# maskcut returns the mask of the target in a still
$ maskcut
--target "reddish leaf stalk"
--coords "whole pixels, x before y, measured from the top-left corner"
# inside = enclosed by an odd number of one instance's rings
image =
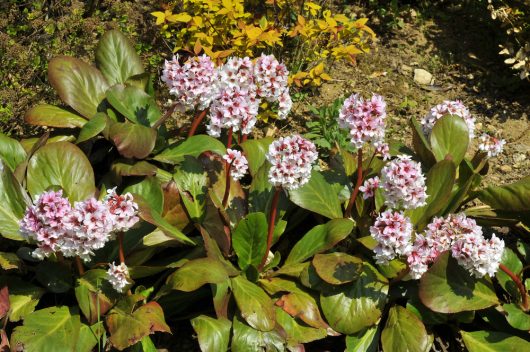
[[[357,181],[353,191],[349,200],[349,202],[347,208],[346,207],[344,218],[350,218],[351,216],[353,206],[355,203],[356,198],[359,192],[359,189],[362,184],[363,178],[362,162],[363,160],[362,154],[362,150],[360,147],[357,152],[358,158],[357,177]]]
[[[85,272],[83,264],[79,256],[76,256],[75,259],[75,261],[79,275],[82,276],[83,276]]]
[[[233,136],[233,128],[230,128],[228,132],[227,147],[227,148],[231,148],[232,144]]]
[[[225,163],[226,167],[225,176],[226,176],[225,181],[225,190],[222,202],[222,206],[226,209],[230,192],[231,180],[230,178],[231,174],[231,167],[232,163],[229,164],[226,160]]]
[[[248,137],[248,134],[243,134],[241,141],[242,144],[243,142],[247,141]]]
[[[269,220],[269,224],[267,240],[267,245],[266,250],[263,257],[258,269],[260,271],[262,271],[265,264],[267,260],[270,249],[272,245],[276,214],[277,214],[277,207],[281,191],[281,187],[277,187],[274,194],[271,206],[271,210]]]
[[[190,137],[194,135],[198,127],[206,115],[207,110],[206,109],[198,113],[193,122],[188,133],[188,137]]]
[[[121,264],[125,263],[125,258],[123,244],[123,239],[124,235],[123,232],[119,232],[117,238],[118,236],[119,254],[119,259]]]
[[[172,115],[175,110],[177,106],[177,105],[175,102],[166,112],[164,115],[153,124],[152,128],[156,130],[159,127]]]
[[[499,269],[500,269],[506,273],[513,281],[517,286],[520,292],[522,299],[522,305],[524,310],[528,312],[528,299],[526,290],[524,285],[521,281],[518,276],[513,273],[510,269],[503,264],[499,264]]]

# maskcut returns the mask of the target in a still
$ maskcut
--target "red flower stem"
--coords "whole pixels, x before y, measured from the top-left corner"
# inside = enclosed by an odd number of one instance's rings
[[[231,171],[231,163],[229,164],[226,160],[225,162],[226,167],[225,176],[226,176],[225,181],[225,190],[222,202],[222,206],[226,209],[230,192],[231,181],[230,177]]]
[[[118,236],[119,252],[119,259],[121,264],[125,263],[125,258],[123,244],[123,238],[124,236],[123,232],[119,232],[117,238]]]
[[[356,198],[359,192],[359,189],[362,184],[363,178],[362,162],[363,160],[362,154],[362,150],[363,149],[359,148],[357,153],[358,159],[357,177],[357,181],[353,191],[349,200],[349,202],[347,208],[346,207],[344,218],[350,218],[351,216],[353,206],[355,203]]]
[[[164,115],[153,124],[152,128],[156,130],[159,127],[172,115],[175,110],[177,106],[177,105],[175,102],[166,112]]]
[[[281,191],[281,187],[277,187],[274,194],[271,206],[271,210],[269,220],[269,224],[267,240],[267,247],[259,267],[257,270],[262,271],[268,257],[269,252],[272,245],[276,214],[277,212],[277,207]]]
[[[227,147],[227,148],[231,148],[232,144],[233,136],[233,128],[230,128],[228,132]]]
[[[193,122],[188,133],[188,137],[190,137],[194,135],[198,127],[206,115],[206,111],[208,111],[206,109],[198,113]]]
[[[506,273],[513,281],[517,286],[520,292],[522,299],[523,310],[528,311],[528,299],[526,290],[523,283],[521,281],[518,276],[517,276],[507,267],[503,264],[501,264],[503,263],[499,264],[499,269],[500,269]]]
[[[248,137],[248,135],[247,134],[243,134],[241,142],[242,143],[246,141],[247,141]]]
[[[76,256],[75,259],[76,266],[80,276],[84,275],[85,272],[83,264],[79,256]]]

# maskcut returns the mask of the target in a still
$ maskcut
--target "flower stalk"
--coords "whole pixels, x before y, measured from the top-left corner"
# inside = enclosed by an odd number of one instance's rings
[[[363,159],[362,152],[362,148],[359,148],[357,153],[358,159],[357,176],[357,180],[353,191],[352,192],[347,208],[346,208],[344,217],[346,218],[350,218],[351,216],[353,206],[355,203],[356,198],[359,192],[359,188],[361,187],[363,179],[363,174],[362,163]]]
[[[83,264],[79,256],[76,256],[75,259],[76,266],[79,274],[81,276],[83,276],[85,272]]]
[[[192,137],[195,133],[198,127],[204,118],[205,118],[207,110],[205,109],[197,114],[193,121],[189,131],[188,133],[188,137]]]
[[[282,189],[281,187],[276,187],[271,206],[269,221],[268,233],[267,240],[267,245],[266,250],[263,257],[258,269],[260,271],[262,271],[268,257],[268,254],[272,245],[274,230],[275,226],[275,222],[277,211],[277,207],[279,199],[280,194]]]
[[[524,285],[518,276],[513,273],[510,269],[503,264],[499,264],[499,269],[500,269],[504,272],[511,278],[518,288],[520,292],[522,299],[522,306],[525,311],[529,311],[528,301],[528,297],[527,292]]]
[[[119,259],[121,264],[123,264],[125,263],[125,259],[123,243],[124,234],[123,232],[119,232],[117,236],[118,240],[119,250]]]

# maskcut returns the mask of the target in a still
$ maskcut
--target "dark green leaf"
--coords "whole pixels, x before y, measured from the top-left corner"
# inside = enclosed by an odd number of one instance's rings
[[[502,186],[491,186],[479,192],[478,195],[479,199],[484,203],[491,206],[494,209],[499,209],[507,211],[530,211],[530,176],[528,176],[514,183]]]
[[[333,187],[329,184],[321,173],[317,171],[313,171],[310,179],[307,184],[295,190],[289,191],[289,197],[292,202],[301,207],[331,219],[342,218],[343,215],[339,198]]]
[[[173,289],[188,292],[194,291],[196,290],[205,284],[215,284],[225,282],[228,278],[228,273],[222,263],[210,258],[202,258],[189,261],[169,277],[166,284]]]
[[[226,147],[218,140],[212,137],[205,135],[195,135],[178,144],[170,146],[161,153],[155,156],[154,159],[158,161],[173,164],[180,163],[187,156],[197,157],[205,151],[211,151],[223,156],[226,152]]]
[[[268,226],[266,217],[264,213],[250,213],[245,219],[241,220],[235,229],[232,234],[232,244],[238,258],[238,264],[241,269],[244,270],[251,265],[258,267],[266,251],[267,241]]]
[[[337,243],[343,240],[350,234],[353,229],[354,222],[348,219],[334,219],[325,224],[316,226],[302,237],[294,246],[285,262],[285,266],[300,263],[311,257],[317,253],[323,252],[333,247]]]
[[[142,199],[146,200],[152,210],[161,213],[163,209],[164,203],[164,198],[162,188],[158,180],[154,177],[146,177],[145,179],[137,183],[131,185],[125,188],[122,193],[130,192],[134,195],[138,195],[142,197]]]
[[[112,164],[112,169],[117,175],[124,176],[154,176],[157,174],[158,168],[154,165],[146,161],[133,162],[126,160],[118,161]]]
[[[133,158],[142,159],[147,157],[153,149],[155,145],[157,135],[156,131],[148,127],[142,125],[131,123],[113,123],[110,127],[109,132],[109,136],[116,146],[120,154],[127,158]]]
[[[49,81],[63,101],[83,116],[89,119],[95,115],[100,104],[104,100],[106,91],[109,85],[99,70],[88,64],[82,61],[72,57],[62,56],[54,57],[49,63],[48,70],[48,75]]]
[[[106,128],[109,118],[103,113],[97,113],[94,117],[85,124],[81,129],[78,137],[75,143],[80,143],[88,140],[96,136],[100,133]]]
[[[530,342],[522,339],[516,336],[512,336],[506,333],[491,331],[478,331],[470,332],[460,331],[465,345],[469,352],[521,352],[530,350]]]
[[[99,318],[108,312],[116,302],[120,296],[111,285],[108,280],[106,270],[100,269],[92,269],[94,270],[89,270],[81,277],[77,281],[75,289],[75,294],[79,307],[91,325],[97,322]]]
[[[38,150],[30,159],[27,171],[27,187],[33,199],[51,187],[61,187],[65,192],[64,196],[68,197],[70,201],[79,201],[87,199],[95,193],[95,184],[94,175],[91,164],[83,152],[76,145],[66,142],[59,142],[48,144]]]
[[[385,327],[382,332],[381,339],[383,351],[388,352],[425,352],[430,350],[431,344],[424,325],[416,316],[405,308],[399,306],[395,306],[390,309],[388,318]]]
[[[326,289],[321,294],[320,301],[323,312],[328,322],[333,329],[344,334],[353,334],[373,325],[380,319],[386,301],[388,290],[388,284],[386,278],[379,273],[374,267],[365,262],[359,279],[351,283]]]
[[[115,85],[107,91],[106,95],[109,102],[116,110],[132,122],[146,126],[152,126],[160,117],[162,115],[158,107],[154,98],[138,88],[130,86],[119,85]]]
[[[345,352],[377,352],[378,350],[379,331],[377,326],[374,326],[358,333],[352,335],[346,336],[346,348]]]
[[[36,274],[36,278],[45,288],[51,292],[56,293],[63,293],[68,291],[72,286],[73,280],[72,273],[69,267],[57,262],[42,261],[37,267]]]
[[[11,322],[16,322],[22,319],[29,314],[33,312],[44,292],[42,288],[33,285],[26,281],[14,276],[0,276],[0,287],[7,286],[9,290],[10,311],[8,315]]]
[[[79,315],[72,310],[65,306],[60,307],[51,307],[36,311],[26,316],[24,320],[24,325],[15,328],[11,337],[11,346],[19,348],[25,351],[75,351],[81,325]]]
[[[231,346],[231,352],[255,352],[259,351],[274,352],[280,352],[285,351],[285,346],[284,348],[285,341],[281,333],[275,330],[264,332],[252,328],[243,322],[236,316],[233,321],[233,336]]]
[[[455,165],[459,165],[466,153],[469,143],[469,132],[465,121],[462,117],[455,115],[446,115],[436,121],[436,122],[430,135],[430,140],[433,153],[437,161],[444,160],[448,154]]]
[[[436,161],[431,148],[431,147],[424,134],[422,128],[418,123],[414,117],[410,118],[410,123],[412,130],[413,147],[415,152],[419,157],[422,163],[428,166],[434,165]]]
[[[24,214],[29,201],[25,191],[16,179],[10,169],[4,166],[2,161],[0,159],[0,234],[5,238],[20,241],[25,240],[20,233],[20,227],[19,223]]]
[[[192,319],[191,323],[196,333],[197,333],[201,351],[206,352],[212,352],[227,351],[230,338],[231,325],[232,325],[230,321],[225,319],[216,319],[203,315],[197,317]]]
[[[67,110],[48,104],[42,104],[34,107],[26,113],[24,118],[26,123],[33,125],[63,128],[78,128],[82,127],[87,123],[87,119],[84,118]]]
[[[433,265],[422,277],[420,281],[420,289],[419,293],[421,300],[427,307],[436,312],[445,313],[454,313],[482,309],[495,305],[499,303],[491,282],[485,278],[477,279],[471,276],[469,272],[458,264],[456,260],[450,256],[450,252],[446,252],[439,256]]]
[[[99,43],[95,53],[96,64],[111,86],[117,83],[123,83],[131,76],[143,73],[144,71],[140,58],[136,52],[134,47],[130,40],[117,30],[111,30],[104,34]]]
[[[519,307],[515,304],[503,304],[502,308],[503,308],[506,313],[506,319],[511,326],[517,329],[526,331],[530,331],[530,315],[525,312]]]
[[[79,332],[79,336],[76,345],[75,352],[92,352],[95,347],[100,339],[104,332],[104,327],[102,321],[101,321],[91,326],[82,323]]]
[[[203,168],[201,163],[196,159],[192,157],[186,157],[182,164],[177,170],[173,178],[179,190],[181,199],[191,219],[197,222],[201,222],[205,214],[206,196],[208,181],[207,175]]]
[[[520,300],[521,296],[519,291],[516,285],[510,277],[503,270],[498,270],[496,273],[496,277],[499,283],[504,289],[508,293],[516,300]],[[514,252],[509,248],[505,248],[502,255],[501,262],[503,264],[514,273],[518,273],[522,270],[523,266],[522,262]]]
[[[271,299],[260,287],[240,276],[237,276],[231,279],[233,293],[238,307],[241,312],[241,316],[245,319],[250,326],[261,331],[271,331],[275,326],[275,312],[273,303]]]
[[[278,323],[283,329],[287,334],[287,341],[289,346],[296,346],[302,343],[307,343],[325,338],[327,335],[327,330],[323,328],[315,329],[317,328],[308,327],[298,323],[297,320],[288,314],[282,309],[276,308],[276,318]]]

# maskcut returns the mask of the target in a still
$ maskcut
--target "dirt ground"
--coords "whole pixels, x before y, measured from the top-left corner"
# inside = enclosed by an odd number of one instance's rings
[[[439,9],[430,20],[410,20],[403,29],[395,30],[380,38],[373,53],[360,57],[356,66],[336,64],[333,69],[334,80],[324,84],[321,89],[319,99],[309,99],[311,103],[318,101],[321,105],[329,104],[339,97],[355,93],[367,96],[376,93],[383,95],[387,102],[388,117],[387,124],[390,138],[410,141],[409,117],[414,117],[419,121],[431,107],[445,100],[461,100],[476,119],[477,127],[472,146],[475,150],[479,144],[478,137],[484,132],[493,133],[507,141],[503,154],[491,160],[491,170],[484,182],[488,184],[502,184],[515,181],[530,174],[530,83],[518,80],[517,73],[506,68],[501,57],[497,54],[498,50],[491,27],[491,22],[468,9],[446,11]],[[297,102],[292,122],[296,125],[304,125],[309,116],[306,102]],[[421,86],[414,81],[414,72],[416,68],[426,70],[433,75],[434,81],[431,86]]]

